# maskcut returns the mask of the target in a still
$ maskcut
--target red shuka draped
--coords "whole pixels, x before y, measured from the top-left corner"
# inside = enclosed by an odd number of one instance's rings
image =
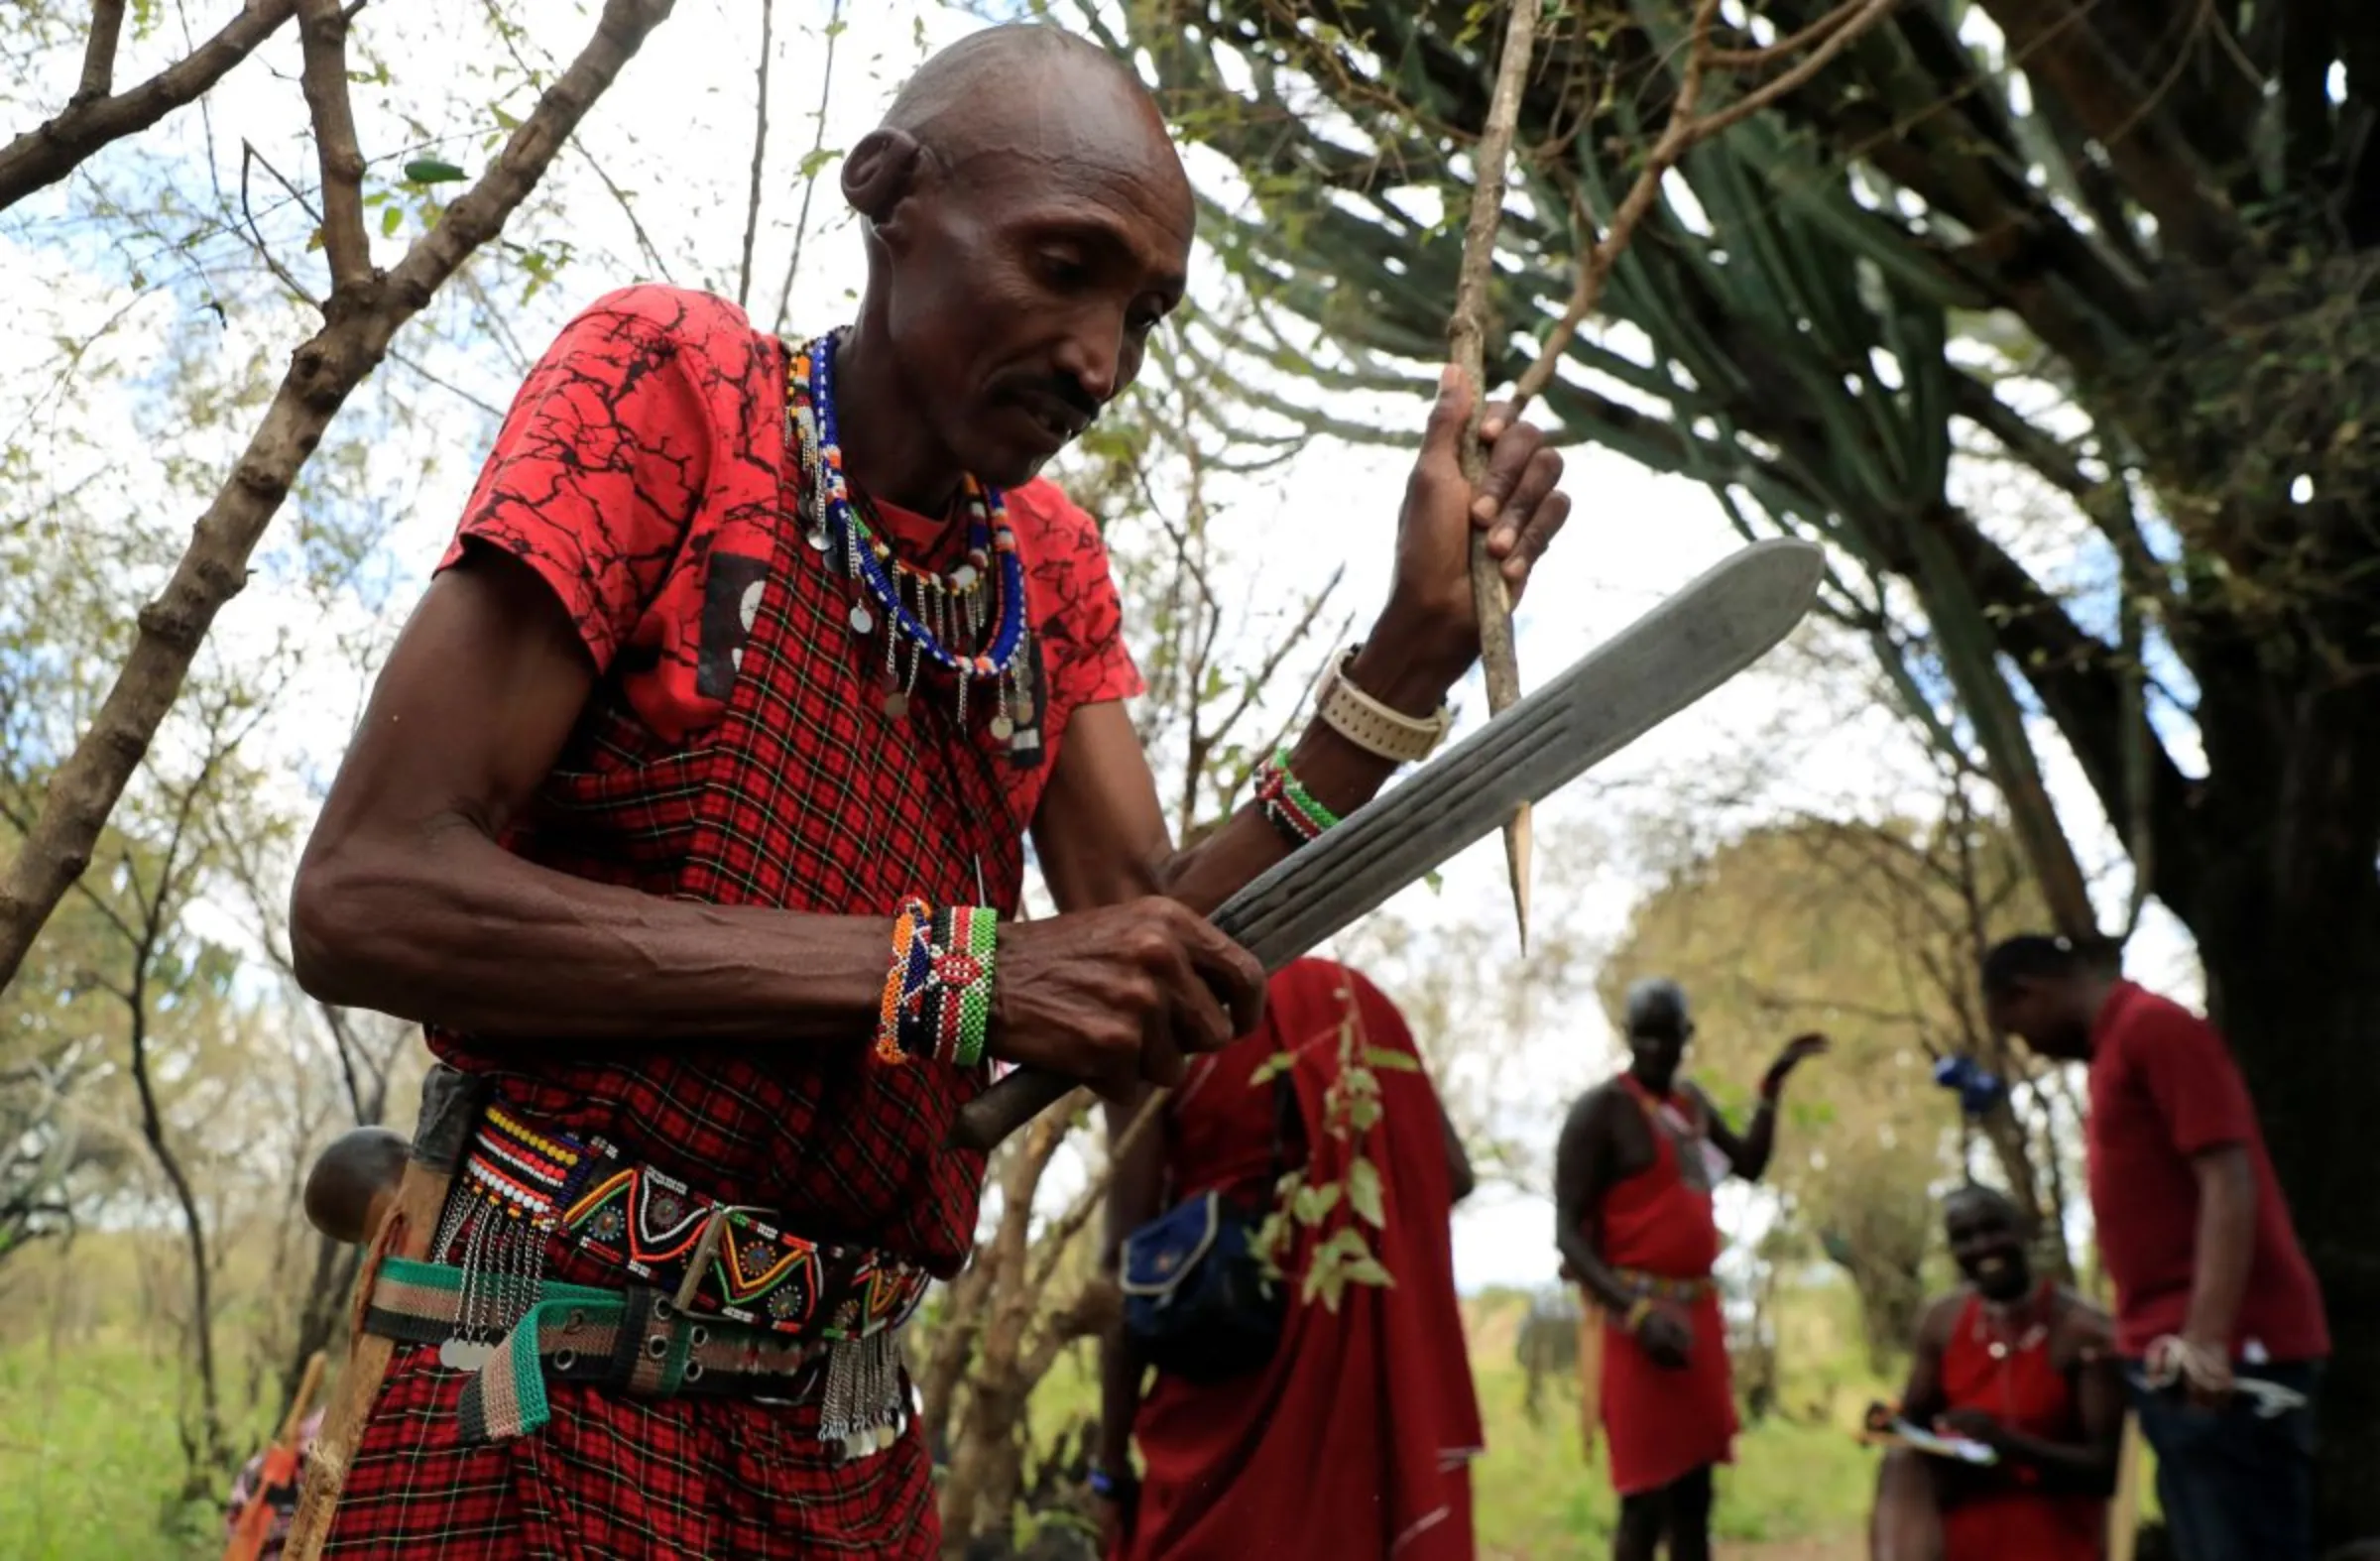
[[[1616,1317],[1606,1320],[1602,1405],[1613,1488],[1622,1497],[1660,1490],[1703,1466],[1731,1461],[1736,1416],[1721,1306],[1715,1289],[1683,1309],[1694,1331],[1691,1359],[1682,1372],[1658,1367]],[[1619,1080],[1644,1110],[1655,1145],[1655,1159],[1645,1169],[1612,1185],[1602,1202],[1600,1256],[1613,1267],[1672,1280],[1710,1279],[1722,1246],[1710,1191],[1687,1178],[1675,1131],[1659,1119],[1661,1105],[1688,1110],[1680,1101],[1658,1101],[1630,1075]],[[1690,1145],[1700,1152],[1699,1133]]]
[[[2043,1440],[2071,1443],[2082,1439],[2080,1410],[2070,1381],[2052,1360],[2047,1336],[2017,1341],[2002,1359],[1994,1359],[1982,1328],[1980,1295],[1967,1297],[1941,1362],[1941,1381],[1948,1408],[1980,1408],[2011,1429]],[[2008,1489],[1983,1492],[1956,1502],[1944,1511],[1945,1561],[1993,1561],[2000,1556],[2023,1557],[2028,1561],[2098,1561],[2107,1527],[2106,1502],[2093,1497]]]
[[[1452,1277],[1450,1177],[1439,1105],[1423,1072],[1378,1069],[1384,1113],[1364,1147],[1380,1174],[1387,1229],[1367,1233],[1394,1287],[1349,1284],[1337,1312],[1292,1300],[1280,1347],[1264,1371],[1224,1384],[1196,1385],[1159,1374],[1134,1422],[1145,1474],[1135,1529],[1118,1561],[1242,1561],[1257,1555],[1467,1561],[1474,1555],[1469,1464],[1484,1442]],[[1271,980],[1265,1022],[1193,1072],[1168,1109],[1167,1199],[1266,1182],[1272,1172],[1274,1091],[1250,1081],[1266,1058],[1287,1050],[1316,1181],[1345,1181],[1351,1147],[1323,1131],[1324,1096],[1340,1072],[1340,1032],[1352,996],[1365,1047],[1416,1055],[1410,1032],[1396,1010],[1365,977],[1328,961],[1296,961]],[[1289,1269],[1301,1275],[1313,1243],[1307,1241]]]

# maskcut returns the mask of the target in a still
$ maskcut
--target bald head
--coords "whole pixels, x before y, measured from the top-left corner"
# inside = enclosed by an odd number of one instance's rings
[[[1129,66],[1092,43],[1051,26],[1012,24],[976,33],[929,59],[899,92],[881,126],[857,145],[843,167],[843,192],[865,222],[871,279],[851,344],[849,385],[873,371],[885,389],[879,414],[920,428],[933,456],[1000,488],[1025,481],[1138,374],[1147,335],[1184,295],[1196,213],[1190,184],[1157,105]]]
[[[884,127],[902,130],[926,142],[961,141],[976,121],[1011,110],[1039,113],[1064,104],[1067,95],[1096,89],[1139,110],[1162,139],[1164,125],[1153,99],[1129,64],[1094,43],[1049,24],[1008,24],[974,33],[930,57],[902,87],[885,116]]]

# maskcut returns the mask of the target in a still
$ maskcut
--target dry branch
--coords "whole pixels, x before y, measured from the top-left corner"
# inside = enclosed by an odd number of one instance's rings
[[[652,31],[667,18],[675,0],[608,0],[594,36],[513,135],[488,171],[387,275],[333,294],[322,329],[298,348],[260,424],[206,512],[164,591],[138,613],[138,637],[92,724],[51,781],[41,813],[0,883],[0,987],[13,978],[43,923],[88,865],[93,845],[176,697],[216,613],[245,585],[247,560],[342,404],[384,356],[396,331],[425,305],[479,246],[495,235],[536,184],[560,148]]]
[[[374,273],[364,212],[362,182],[365,171],[348,85],[346,39],[349,23],[337,0],[300,0],[301,85],[308,108],[321,176],[321,233],[333,284],[325,317],[335,321],[346,308],[363,306]]]
[[[736,300],[739,308],[749,308],[755,247],[763,203],[765,168],[769,133],[770,72],[774,48],[774,0],[762,0],[761,18],[762,34],[756,84],[756,123],[750,174],[748,202]]]
[[[1487,455],[1479,435],[1484,412],[1485,351],[1494,251],[1502,214],[1507,168],[1541,9],[1540,0],[1517,0],[1507,18],[1506,33],[1490,103],[1474,159],[1474,186],[1449,336],[1456,367],[1473,391],[1472,408],[1460,445],[1462,470],[1467,486],[1476,488],[1487,472]],[[1488,533],[1475,529],[1471,535],[1470,571],[1481,642],[1481,660],[1490,713],[1500,713],[1519,699],[1519,683],[1510,594],[1500,566],[1488,551]],[[1530,810],[1524,803],[1505,827],[1507,862],[1521,946],[1527,948],[1530,862]]]
[[[76,92],[70,100],[70,106],[102,100],[110,94],[127,0],[97,0],[87,41],[84,61]]]
[[[182,60],[128,92],[86,99],[80,90],[62,112],[0,148],[0,210],[71,174],[82,162],[112,142],[145,129],[207,91],[295,14],[296,0],[249,0],[241,15]],[[100,34],[111,8],[120,26],[122,5],[99,7],[81,80],[85,91],[103,78],[95,69]],[[111,77],[114,49],[107,50]]]

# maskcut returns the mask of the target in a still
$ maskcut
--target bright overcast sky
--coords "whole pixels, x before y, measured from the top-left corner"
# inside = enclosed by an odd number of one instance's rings
[[[584,141],[639,197],[639,216],[665,257],[707,256],[714,273],[732,276],[748,177],[757,6],[687,0],[597,109]],[[1521,617],[1524,686],[1565,665],[1738,544],[1699,485],[1652,475],[1614,454],[1574,452],[1566,485],[1577,500],[1568,534],[1540,567]],[[1799,723],[1774,802],[1873,813],[1930,796],[1906,729],[1886,711],[1844,712],[1821,703],[1781,657],[1721,690],[1606,766],[1598,780],[1694,774]],[[1393,450],[1351,448],[1325,440],[1310,445],[1274,475],[1232,491],[1220,531],[1238,550],[1231,575],[1252,602],[1277,604],[1345,562],[1344,604],[1367,612],[1385,595],[1394,519],[1409,456]],[[909,0],[851,5],[825,121],[824,146],[846,148],[870,126],[920,50],[972,31],[972,19]],[[759,270],[771,302],[790,245],[800,193],[793,170],[811,143],[823,60],[816,41],[828,7],[814,0],[778,6],[778,33],[792,36],[771,83],[776,135]],[[514,332],[533,355],[568,314],[611,287],[648,279],[625,221],[580,162],[557,175],[581,258],[515,317]],[[445,541],[493,429],[484,415],[454,396],[445,460],[425,478],[387,540],[396,615],[402,616]],[[1457,1271],[1462,1285],[1550,1283],[1556,1267],[1546,1204],[1489,1191],[1457,1218]],[[310,658],[277,739],[294,775],[318,778],[335,762],[362,691],[352,669],[330,655]],[[844,320],[863,262],[828,167],[817,191],[792,325],[806,334]],[[1512,1104],[1527,1132],[1550,1133],[1556,1106],[1608,1067],[1608,1027],[1601,1014],[1581,1011],[1564,1030],[1528,1037],[1526,1099]],[[298,112],[294,41],[284,38],[265,71],[252,64],[214,104],[218,145],[288,135]],[[308,601],[261,577],[223,618],[218,633],[235,656],[281,632],[319,639],[330,630]],[[460,73],[459,50],[424,12],[372,8],[358,25],[389,46],[403,82]],[[1410,894],[1397,906],[1419,920],[1459,907],[1492,915],[1501,896],[1501,851],[1491,840],[1454,865],[1441,900]],[[77,280],[57,254],[0,241],[0,292],[45,285],[52,298],[75,298]],[[2134,946],[2134,968],[2170,986],[2185,980],[2187,948],[2162,919]],[[500,405],[511,395],[511,370],[494,350],[443,369],[482,400]],[[1581,912],[1601,931],[1615,931],[1637,887],[1611,871],[1599,875]],[[2078,829],[2101,822],[2062,750],[2054,750],[2053,783]],[[537,41],[555,54],[575,49],[581,24],[548,21],[540,3]],[[1577,797],[1546,809],[1541,841],[1581,808]],[[97,288],[76,310],[88,317],[113,305]],[[29,347],[0,345],[0,372]],[[2110,858],[2109,842],[2092,841],[2091,859]],[[1398,412],[1419,428],[1418,400]],[[623,257],[621,270],[585,256]]]

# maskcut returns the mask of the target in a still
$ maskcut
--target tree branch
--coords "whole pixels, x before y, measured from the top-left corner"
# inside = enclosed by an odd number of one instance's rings
[[[594,37],[512,136],[492,166],[353,310],[338,311],[299,349],[253,437],[194,529],[193,539],[161,594],[138,613],[139,636],[90,727],[53,777],[42,811],[0,882],[0,987],[14,977],[43,924],[88,864],[93,845],[180,688],[215,615],[245,584],[248,558],[342,403],[379,362],[396,330],[425,306],[474,250],[494,235],[534,187],[563,144],[650,34],[667,18],[675,0],[608,0]]]
[[[356,129],[347,77],[346,38],[349,22],[338,0],[298,0],[302,61],[301,82],[313,129],[321,176],[321,232],[332,281],[328,312],[359,306],[375,276],[363,205],[362,181],[366,167]]]
[[[0,210],[62,179],[101,148],[146,128],[207,91],[295,14],[297,0],[248,0],[241,15],[186,57],[127,93],[71,103],[64,111],[0,149]],[[87,60],[83,81],[91,80]]]
[[[69,103],[70,107],[103,100],[111,93],[126,0],[95,0],[83,65],[77,89]]]
[[[751,163],[748,201],[736,300],[739,308],[749,309],[755,246],[763,201],[763,185],[769,130],[769,94],[771,65],[774,47],[774,0],[762,0],[761,13],[762,37],[757,72],[756,121]]]
[[[830,102],[838,42],[844,28],[841,20],[844,0],[832,0],[825,35],[820,92],[812,147],[804,162],[803,190],[791,250],[775,310],[773,331],[781,335],[787,328],[790,299],[806,240],[811,206],[822,159],[828,106]]]

